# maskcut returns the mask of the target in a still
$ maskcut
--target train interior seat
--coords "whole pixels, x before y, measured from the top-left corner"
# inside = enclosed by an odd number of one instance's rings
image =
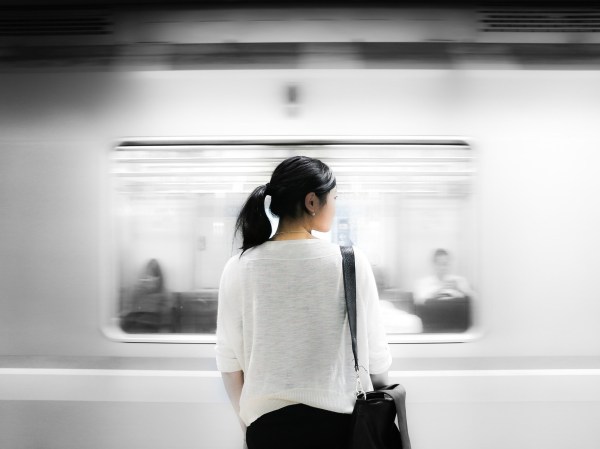
[[[416,304],[415,307],[416,314],[421,318],[423,325],[423,332],[437,333],[446,332],[465,332],[471,325],[471,300],[468,296],[463,298],[439,299],[429,299],[423,304]]]

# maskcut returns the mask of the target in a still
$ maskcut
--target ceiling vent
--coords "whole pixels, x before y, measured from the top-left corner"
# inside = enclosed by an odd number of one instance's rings
[[[108,36],[113,33],[113,23],[111,10],[102,8],[86,9],[58,8],[60,7],[44,8],[37,7],[28,9],[16,8],[0,8],[0,38],[4,43],[8,40],[25,44],[32,40],[40,41],[46,39],[50,39],[49,44],[55,43],[53,39],[69,38],[72,42],[75,37]]]
[[[600,33],[600,9],[486,9],[479,11],[480,32],[537,33]]]

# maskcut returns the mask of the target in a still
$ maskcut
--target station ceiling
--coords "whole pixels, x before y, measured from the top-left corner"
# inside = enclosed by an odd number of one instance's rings
[[[409,0],[391,2],[372,0],[321,1],[191,0],[180,2],[148,0],[0,0],[0,70],[9,67],[111,67],[135,63],[141,67],[194,68],[280,67],[295,68],[322,66],[396,67],[400,66],[451,67],[465,63],[486,66],[497,61],[528,67],[580,67],[597,69],[600,65],[600,8],[596,1],[578,0],[479,1]]]
[[[468,7],[483,8],[487,7],[526,8],[598,8],[598,0],[503,0],[499,1],[489,0],[399,0],[395,1],[375,0],[347,0],[343,1],[335,0],[288,0],[284,2],[270,0],[184,0],[168,2],[160,0],[6,0],[0,0],[0,7],[11,8],[18,8],[35,6],[44,7],[92,7],[105,6],[140,7],[149,6],[154,7],[159,6],[170,9],[185,6],[208,8],[265,8],[311,7],[318,8],[328,7],[359,8],[386,7],[402,8],[407,7],[417,7],[421,8],[434,7],[455,8]]]

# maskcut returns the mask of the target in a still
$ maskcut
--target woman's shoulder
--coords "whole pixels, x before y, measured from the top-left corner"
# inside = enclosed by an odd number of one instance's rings
[[[364,251],[360,248],[356,246],[353,246],[353,250],[355,255],[355,260],[357,267],[357,269],[359,265],[364,266],[370,266],[369,258],[368,257],[365,251]]]
[[[312,239],[268,241],[245,252],[241,257],[242,263],[254,260],[267,259],[298,260],[320,258],[325,256],[340,255],[339,246],[338,246],[326,240],[316,238]]]
[[[226,262],[224,266],[222,271],[224,275],[228,274],[232,274],[234,272],[238,270],[242,262],[241,256],[241,252],[238,252],[238,253],[230,257]]]

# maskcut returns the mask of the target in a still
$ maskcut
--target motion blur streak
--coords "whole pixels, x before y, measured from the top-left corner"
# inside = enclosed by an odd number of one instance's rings
[[[240,449],[243,439],[214,364],[214,320],[218,277],[224,261],[236,248],[230,225],[245,191],[268,181],[264,176],[284,155],[302,153],[319,155],[339,171],[340,205],[331,233],[318,237],[355,244],[367,253],[374,269],[394,358],[390,378],[407,386],[409,424],[414,445],[418,449],[600,448],[600,339],[598,287],[600,160],[600,11],[595,3],[582,1],[468,2],[455,6],[402,2],[406,6],[294,2],[294,9],[270,3],[190,1],[180,5],[159,5],[155,2],[99,2],[91,8],[79,2],[0,1],[0,448],[164,449]]]

